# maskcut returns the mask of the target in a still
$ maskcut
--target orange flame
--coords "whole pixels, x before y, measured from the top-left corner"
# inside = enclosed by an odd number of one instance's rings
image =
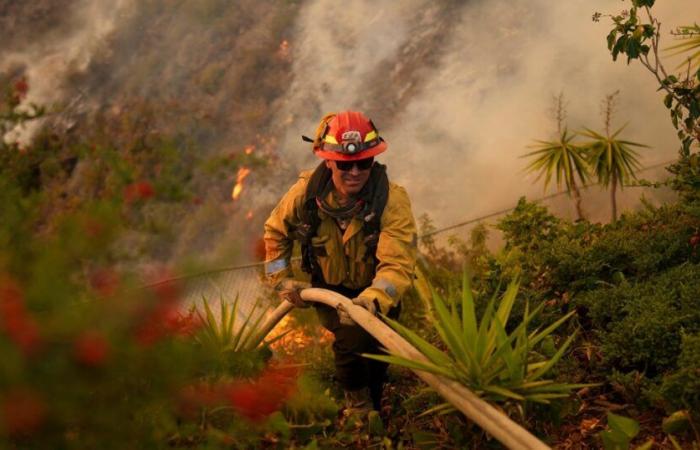
[[[246,219],[249,220],[251,220],[253,217],[253,211],[251,210],[249,210],[246,215]]]
[[[248,155],[252,154],[255,149],[255,145],[249,145],[244,148],[244,151],[247,156]]]
[[[285,333],[285,335],[273,343],[270,347],[274,350],[284,354],[291,355],[297,354],[312,346],[330,344],[333,340],[333,335],[324,328],[320,327],[317,331],[318,335],[314,336],[306,333],[304,329],[296,323],[296,322],[291,316],[285,316],[275,328],[268,336],[268,341]]]
[[[290,45],[288,41],[287,40],[283,40],[280,44],[279,49],[278,47],[277,55],[280,59],[289,61],[290,57]]]
[[[232,198],[234,201],[239,198],[243,190],[243,183],[245,179],[251,172],[250,168],[244,167],[240,167],[238,171],[237,177],[237,181],[233,189],[232,194]]]

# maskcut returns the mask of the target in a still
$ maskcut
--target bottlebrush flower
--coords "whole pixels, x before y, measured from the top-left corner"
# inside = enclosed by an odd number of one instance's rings
[[[140,200],[151,198],[155,195],[155,190],[149,182],[145,181],[141,181],[127,185],[124,190],[124,198],[126,203],[131,203],[135,201]]]
[[[14,342],[27,357],[37,352],[41,345],[41,340],[38,325],[28,313],[25,308],[23,295],[18,285],[13,280],[8,277],[0,276],[0,331],[4,332],[12,342]]]
[[[269,366],[257,380],[236,382],[231,384],[226,393],[229,401],[235,410],[244,417],[253,422],[261,422],[281,408],[284,403],[295,391],[298,374],[298,370],[292,367]]]
[[[181,288],[179,284],[172,282],[164,282],[152,286],[151,290],[156,300],[150,311],[146,311],[143,319],[136,329],[135,336],[137,343],[142,346],[150,346],[168,334],[172,334],[173,330],[168,325],[174,321],[177,323],[176,316],[179,314],[178,305],[181,295]]]
[[[0,394],[0,410],[5,431],[11,436],[28,434],[34,432],[41,426],[45,419],[47,414],[47,409],[46,404],[38,393],[26,388],[15,388],[6,393]]]
[[[81,364],[90,367],[100,367],[104,365],[109,358],[111,349],[109,341],[101,333],[97,331],[88,330],[79,335],[75,340],[73,346],[73,354],[76,361]]]
[[[203,325],[203,324],[199,316],[193,310],[184,315],[179,311],[166,318],[166,327],[171,334],[180,336],[189,337],[193,336]]]

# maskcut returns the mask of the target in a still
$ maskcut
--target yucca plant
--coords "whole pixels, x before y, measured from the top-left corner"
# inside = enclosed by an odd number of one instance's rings
[[[260,300],[256,301],[249,315],[244,319],[240,318],[238,309],[239,301],[239,296],[231,303],[222,299],[219,303],[220,307],[218,318],[214,313],[207,299],[203,297],[202,302],[203,311],[199,308],[194,308],[201,324],[201,328],[195,337],[202,346],[214,350],[219,356],[224,373],[230,373],[231,367],[237,367],[244,372],[254,368],[261,360],[257,352],[263,352],[263,360],[269,359],[271,355],[268,345],[283,337],[286,333],[281,334],[261,347],[260,345],[266,337],[260,333],[260,326],[265,317],[264,311],[260,307]]]
[[[551,339],[553,332],[573,315],[573,310],[545,328],[528,331],[528,327],[532,321],[542,310],[544,303],[531,311],[526,303],[523,320],[509,333],[505,330],[519,289],[519,280],[511,281],[496,308],[496,294],[491,298],[481,319],[477,319],[469,278],[465,273],[461,295],[461,315],[454,301],[448,308],[444,299],[437,293],[433,291],[433,302],[435,314],[435,327],[447,352],[442,351],[409,329],[389,318],[384,318],[397,332],[426,356],[429,362],[408,359],[395,354],[385,355],[364,355],[370,358],[406,367],[425,371],[444,376],[460,383],[487,400],[504,403],[514,402],[521,407],[526,401],[547,404],[553,399],[569,397],[571,390],[590,385],[562,383],[544,377],[562,357],[576,337],[573,332],[549,359],[534,350],[546,339]],[[430,411],[450,409],[450,405],[440,405]]]

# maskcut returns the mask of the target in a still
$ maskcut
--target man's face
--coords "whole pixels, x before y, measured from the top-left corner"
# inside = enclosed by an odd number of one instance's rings
[[[351,195],[355,195],[359,193],[368,181],[370,174],[372,165],[370,161],[363,160],[351,162],[342,162],[341,167],[345,164],[350,165],[352,162],[352,167],[348,170],[341,170],[336,161],[326,160],[326,166],[332,171],[332,180],[337,191],[341,194],[346,196]],[[365,165],[369,166],[365,169],[358,167],[358,161],[360,166]]]

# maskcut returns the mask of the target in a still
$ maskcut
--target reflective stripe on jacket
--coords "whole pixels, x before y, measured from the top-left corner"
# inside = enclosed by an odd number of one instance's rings
[[[378,263],[376,268],[372,258],[365,258],[366,248],[363,243],[365,236],[360,218],[354,217],[345,230],[341,230],[333,218],[319,210],[320,223],[316,235],[312,240],[312,246],[321,248],[316,252],[318,261],[326,283],[356,289],[366,287],[359,296],[377,300],[383,313],[387,313],[391,306],[395,305],[412,282],[416,257],[416,228],[408,196],[404,188],[390,182],[388,198],[380,223],[381,228],[376,253]],[[290,231],[299,225],[306,188],[312,171],[301,172],[299,179],[282,198],[264,225],[264,237],[266,253],[266,271],[268,279],[273,286],[282,280],[293,276],[289,263],[293,246]],[[327,201],[335,207],[333,197],[330,193]]]

